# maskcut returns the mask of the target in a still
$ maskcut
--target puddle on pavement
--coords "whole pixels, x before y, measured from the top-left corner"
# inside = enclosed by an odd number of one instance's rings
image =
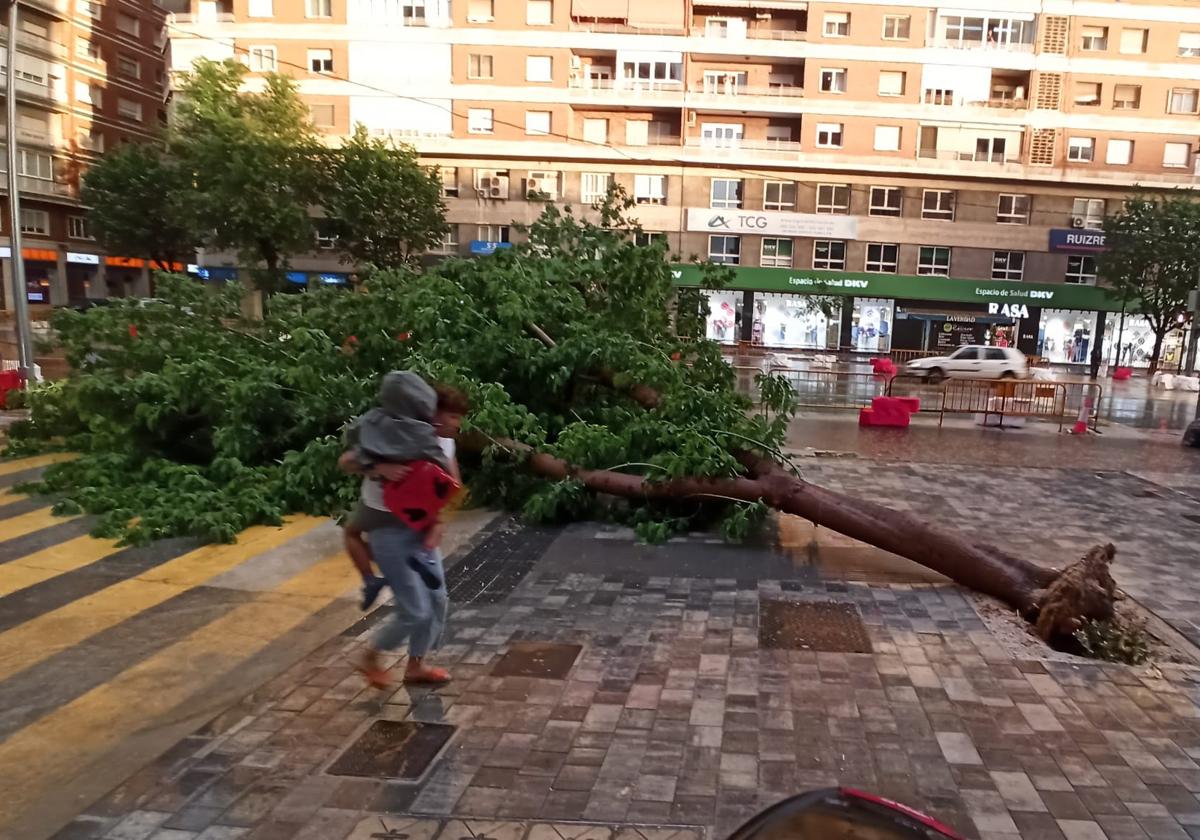
[[[799,517],[781,514],[778,523],[778,546],[790,557],[797,568],[815,569],[823,576],[831,579],[878,583],[949,583],[949,578],[902,557],[817,526]]]
[[[332,775],[381,778],[413,782],[421,778],[454,733],[455,726],[418,722],[377,720],[331,764],[327,772]]]

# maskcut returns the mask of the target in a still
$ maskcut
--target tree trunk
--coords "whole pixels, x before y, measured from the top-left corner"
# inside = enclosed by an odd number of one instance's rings
[[[1169,325],[1161,332],[1155,329],[1154,334],[1155,337],[1149,367],[1149,375],[1153,376],[1158,369],[1161,350],[1166,334],[1169,330]]]

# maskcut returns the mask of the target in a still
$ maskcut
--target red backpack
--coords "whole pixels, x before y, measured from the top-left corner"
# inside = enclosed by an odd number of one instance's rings
[[[450,502],[461,486],[453,477],[435,463],[428,461],[417,461],[409,463],[410,469],[406,477],[399,481],[384,482],[383,489],[384,502],[390,511],[413,530],[420,532],[426,531],[436,523],[440,511]]]

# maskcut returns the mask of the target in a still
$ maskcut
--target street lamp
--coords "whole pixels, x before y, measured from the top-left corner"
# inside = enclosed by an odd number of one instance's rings
[[[7,162],[7,182],[10,222],[10,258],[12,269],[11,285],[18,353],[19,373],[24,384],[32,377],[34,362],[22,250],[16,123],[16,42],[18,23],[18,0],[8,0],[7,24],[6,105],[5,115]]]

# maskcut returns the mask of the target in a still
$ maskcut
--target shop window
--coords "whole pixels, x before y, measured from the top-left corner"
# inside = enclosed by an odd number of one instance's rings
[[[740,292],[706,292],[708,314],[706,328],[706,337],[711,340],[724,343],[734,343],[738,338],[743,306],[743,297]]]
[[[897,217],[901,216],[902,198],[902,190],[898,187],[880,187],[872,186],[870,190],[869,215],[876,216]]]
[[[468,133],[473,134],[491,134],[494,130],[494,113],[492,109],[478,108],[470,108],[468,111]]]
[[[1028,224],[1030,219],[1031,199],[1029,195],[1013,194],[1000,194],[998,201],[996,222],[1003,224]]]
[[[826,37],[848,37],[850,30],[850,13],[844,12],[829,12],[824,15],[823,25],[823,32]]]
[[[1175,88],[1170,91],[1168,113],[1193,115],[1197,114],[1200,101],[1200,90],[1193,88]]]
[[[851,194],[849,185],[819,184],[817,188],[815,209],[817,214],[848,214],[850,207],[850,198]]]
[[[494,60],[492,55],[484,54],[468,54],[468,79],[491,79],[495,76],[493,68]]]
[[[845,270],[846,264],[846,242],[838,240],[815,240],[813,251],[813,269]]]
[[[821,68],[819,76],[819,89],[822,92],[833,93],[845,93],[847,89],[847,70],[844,68]]]
[[[90,232],[86,217],[82,216],[68,216],[68,236],[73,239],[90,240],[94,238]]]
[[[819,349],[836,346],[838,325],[840,321],[840,306],[827,315],[808,295],[766,294],[755,294],[754,314],[752,322],[752,342],[769,347],[781,347]]]
[[[445,197],[459,197],[458,171],[456,167],[442,167],[440,170],[442,185],[442,195]]]
[[[40,235],[49,235],[50,223],[48,211],[26,208],[22,208],[20,212],[21,226],[21,232]]]
[[[1071,137],[1068,141],[1068,160],[1076,162],[1093,162],[1095,155],[1095,139],[1088,137]]]
[[[742,181],[733,179],[711,179],[710,206],[714,208],[729,209],[738,209],[742,207]]]
[[[635,175],[635,200],[637,204],[666,205],[666,189],[667,175]]]
[[[1070,222],[1072,227],[1095,229],[1102,229],[1106,212],[1106,201],[1101,199],[1075,198],[1073,202]]]
[[[1019,281],[1023,279],[1023,273],[1025,254],[1019,251],[995,251],[993,255],[993,262],[991,278],[995,280],[1008,280]]]
[[[1043,310],[1040,326],[1041,340],[1037,353],[1053,363],[1077,364],[1088,362],[1092,335],[1095,325],[1095,314],[1064,310]],[[1135,318],[1131,316],[1127,320],[1124,338],[1130,338]],[[1106,346],[1111,346],[1113,340],[1106,335]]]
[[[1095,257],[1090,255],[1069,255],[1067,269],[1064,280],[1068,283],[1087,285],[1095,285],[1097,280],[1097,266]]]
[[[919,275],[949,276],[950,270],[951,251],[950,247],[934,246],[921,246],[919,250],[917,271]]]
[[[865,271],[872,273],[886,273],[895,274],[898,270],[899,245],[890,243],[868,243],[866,253]]]
[[[793,241],[788,238],[763,238],[761,250],[760,264],[765,267],[793,267]]]
[[[535,82],[552,82],[552,70],[553,64],[551,56],[532,55],[526,57],[526,81]]]
[[[794,210],[796,202],[796,184],[792,182],[767,181],[764,186],[764,210]]]
[[[252,72],[275,72],[277,68],[277,51],[275,46],[250,46],[247,52],[247,65]]]
[[[842,148],[843,144],[843,125],[830,123],[818,123],[816,127],[816,146],[820,148]]]
[[[1181,143],[1167,142],[1164,146],[1163,166],[1170,168],[1185,168],[1189,166],[1192,147],[1190,143]]]
[[[715,263],[736,265],[740,263],[740,250],[741,240],[739,236],[731,235],[709,235],[709,260]]]
[[[924,190],[922,205],[922,218],[928,220],[940,220],[953,221],[955,210],[955,192],[947,190]]]
[[[911,17],[908,15],[885,15],[883,19],[883,30],[882,37],[886,40],[906,40],[910,37],[911,23]]]
[[[855,298],[851,316],[851,342],[853,349],[862,352],[887,352],[890,348],[892,312],[892,301],[885,299]]]
[[[1082,26],[1081,49],[1085,51],[1106,51],[1108,47],[1108,26]]]
[[[1120,52],[1123,54],[1143,54],[1147,51],[1148,39],[1148,30],[1144,28],[1125,28],[1121,30],[1120,43]]]
[[[585,204],[591,205],[603,202],[607,197],[612,184],[612,175],[608,173],[583,173],[581,177],[581,201]]]

